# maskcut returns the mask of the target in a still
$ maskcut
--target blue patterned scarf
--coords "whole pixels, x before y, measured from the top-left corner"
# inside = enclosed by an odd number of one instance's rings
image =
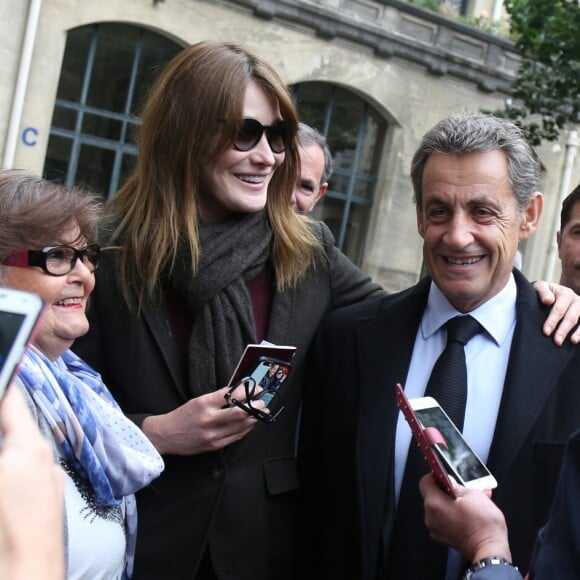
[[[96,504],[101,507],[119,506],[125,498],[125,525],[127,536],[127,548],[125,577],[130,578],[133,570],[137,523],[136,501],[133,494],[156,478],[163,469],[163,460],[141,430],[125,417],[98,374],[69,349],[53,362],[34,347],[29,347],[19,367],[18,377],[51,427],[53,435],[65,459],[77,473],[89,482],[93,490]]]

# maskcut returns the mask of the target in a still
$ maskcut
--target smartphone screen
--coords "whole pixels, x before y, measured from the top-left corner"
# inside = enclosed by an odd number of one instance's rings
[[[268,392],[262,396],[262,399],[269,407],[275,393],[282,386],[290,371],[290,364],[283,361],[266,357],[261,357],[252,372],[251,376],[259,387]]]
[[[12,378],[39,319],[43,306],[42,300],[36,295],[28,292],[4,288],[0,288],[0,396],[2,395]]]
[[[7,359],[11,346],[16,338],[19,330],[25,318],[26,315],[12,312],[0,311],[0,372],[1,372]]]
[[[414,408],[415,413],[424,428],[437,428],[446,444],[435,443],[434,447],[448,470],[460,484],[468,486],[488,488],[496,487],[497,483],[487,468],[467,443],[461,434],[440,406],[436,404],[432,406],[426,406],[422,408]]]

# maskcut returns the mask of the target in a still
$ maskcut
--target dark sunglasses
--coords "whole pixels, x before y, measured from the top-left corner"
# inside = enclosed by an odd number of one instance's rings
[[[255,119],[247,118],[242,120],[242,125],[238,134],[234,140],[233,145],[235,149],[245,152],[255,148],[265,132],[267,141],[273,153],[279,154],[284,152],[286,147],[287,133],[285,121],[279,121],[269,126],[265,126]]]
[[[74,269],[78,258],[93,272],[97,269],[100,257],[101,250],[99,245],[93,244],[81,249],[66,245],[52,246],[45,247],[41,250],[23,250],[13,253],[3,261],[3,265],[22,267],[35,266],[39,267],[47,274],[54,276],[61,276],[66,275]]]

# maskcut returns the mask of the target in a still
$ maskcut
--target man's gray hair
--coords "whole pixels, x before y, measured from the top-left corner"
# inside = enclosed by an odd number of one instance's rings
[[[520,128],[512,122],[495,116],[476,113],[458,113],[443,119],[424,135],[421,143],[415,153],[411,165],[411,175],[414,191],[415,202],[420,206],[422,202],[423,173],[427,160],[432,153],[455,154],[461,155],[476,152],[487,152],[498,150],[505,152],[508,164],[508,176],[520,210],[525,209],[533,193],[539,190],[541,166],[539,159]]]
[[[314,128],[304,123],[300,122],[297,134],[299,144],[303,147],[309,147],[316,144],[320,146],[323,151],[324,157],[324,167],[320,184],[321,185],[329,180],[333,172],[334,164],[332,156],[325,137],[318,131]]]

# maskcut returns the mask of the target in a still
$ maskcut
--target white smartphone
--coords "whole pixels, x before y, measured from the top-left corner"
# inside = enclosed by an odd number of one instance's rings
[[[0,288],[0,397],[1,397],[15,374],[26,347],[32,339],[41,317],[44,305],[40,297],[33,293],[7,288]]]
[[[417,418],[424,429],[435,430],[435,436],[431,437],[432,445],[449,474],[460,484],[469,487],[483,489],[492,489],[497,487],[497,482],[484,463],[471,448],[465,440],[463,436],[435,399],[431,397],[409,398],[409,403]]]

